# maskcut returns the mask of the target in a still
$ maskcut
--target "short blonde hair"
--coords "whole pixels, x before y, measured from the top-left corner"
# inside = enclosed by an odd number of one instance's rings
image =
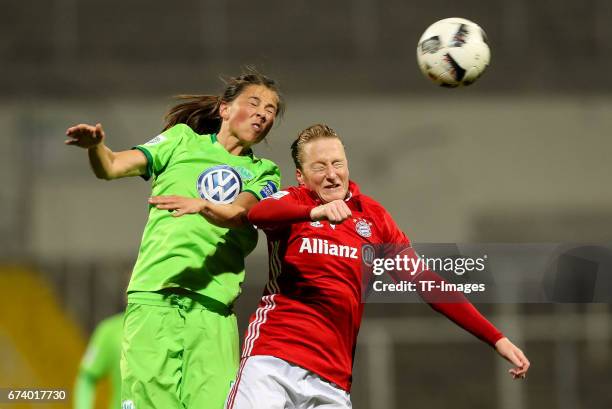
[[[342,140],[338,134],[330,127],[324,124],[315,124],[301,131],[291,146],[291,154],[296,168],[302,170],[303,156],[303,146],[314,140],[322,138],[337,138],[342,144]]]

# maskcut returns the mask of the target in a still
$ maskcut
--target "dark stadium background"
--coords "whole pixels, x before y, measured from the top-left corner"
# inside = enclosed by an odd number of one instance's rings
[[[98,321],[122,308],[127,275],[135,258],[146,217],[149,184],[138,179],[105,182],[96,180],[89,170],[85,152],[63,146],[65,128],[77,122],[104,124],[110,148],[121,151],[158,134],[162,117],[175,94],[219,92],[219,74],[237,74],[243,64],[252,64],[281,82],[288,105],[287,114],[256,153],[280,163],[285,185],[294,181],[288,146],[299,130],[315,122],[329,123],[346,139],[352,176],[365,191],[383,203],[414,242],[609,242],[612,230],[611,148],[612,102],[612,3],[602,0],[510,0],[416,3],[394,0],[306,0],[260,2],[184,0],[179,3],[106,0],[51,0],[43,2],[3,1],[0,21],[0,289],[0,387],[70,387],[88,336]],[[479,306],[528,356],[533,364],[526,382],[513,382],[505,373],[507,366],[488,348],[420,304],[368,305],[357,352],[352,397],[355,409],[396,408],[604,409],[612,407],[612,308],[606,304],[512,304]],[[438,89],[422,77],[415,64],[415,43],[428,24],[450,15],[473,19],[487,31],[492,50],[492,67],[473,87],[457,90]],[[247,281],[237,307],[243,331],[267,276],[264,236],[248,262]],[[69,406],[36,404],[36,408]],[[1,408],[31,407],[1,404]]]

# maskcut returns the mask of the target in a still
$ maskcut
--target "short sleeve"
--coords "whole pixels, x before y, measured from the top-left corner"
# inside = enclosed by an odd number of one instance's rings
[[[140,150],[147,157],[147,164],[146,173],[142,176],[145,180],[149,180],[153,176],[159,175],[167,166],[176,148],[181,142],[187,130],[191,130],[186,124],[177,124],[143,144],[135,146],[133,149]]]
[[[263,160],[264,165],[262,171],[257,174],[254,178],[245,183],[243,190],[251,193],[259,200],[261,200],[271,196],[279,190],[281,177],[280,170],[276,164],[267,160]]]

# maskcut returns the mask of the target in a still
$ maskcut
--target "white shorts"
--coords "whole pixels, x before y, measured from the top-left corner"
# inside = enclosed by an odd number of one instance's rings
[[[242,360],[236,381],[231,388],[225,405],[225,409],[312,409],[316,408],[327,409],[351,409],[350,395],[345,391],[321,378],[312,372],[273,356],[258,355],[246,358]]]

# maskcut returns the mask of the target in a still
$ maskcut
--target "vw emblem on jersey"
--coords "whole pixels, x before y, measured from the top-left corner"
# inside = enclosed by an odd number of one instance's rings
[[[362,246],[362,260],[366,266],[372,266],[375,256],[375,250],[373,246],[369,244],[366,244]]]
[[[371,230],[370,226],[368,222],[362,219],[361,219],[356,222],[355,228],[357,233],[361,236],[365,238],[367,238],[371,237]]]
[[[242,189],[242,181],[237,171],[230,166],[224,165],[218,165],[207,170],[200,174],[197,183],[197,189],[201,198],[205,199],[218,204],[227,204],[234,201]]]

